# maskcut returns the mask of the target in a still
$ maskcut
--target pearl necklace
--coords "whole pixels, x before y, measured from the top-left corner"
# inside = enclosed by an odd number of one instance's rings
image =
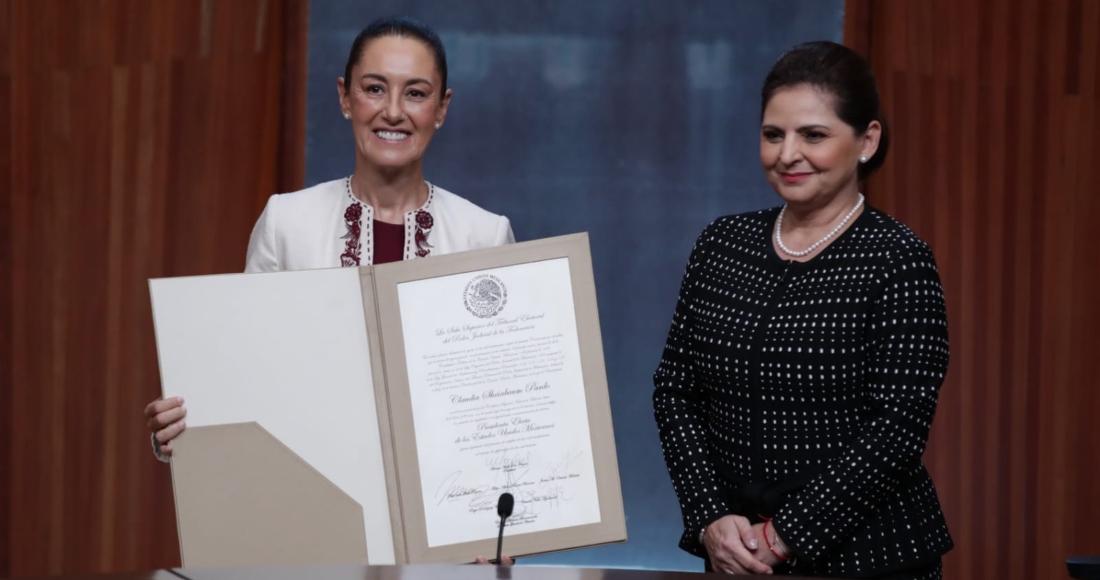
[[[804,250],[800,251],[793,251],[786,247],[783,242],[780,234],[782,227],[783,219],[786,208],[786,203],[782,208],[777,219],[775,230],[775,239],[780,249],[785,253],[792,256],[799,257],[807,255],[836,235],[862,206],[864,202],[864,195],[860,193],[858,202],[852,209],[835,228],[822,238]]]

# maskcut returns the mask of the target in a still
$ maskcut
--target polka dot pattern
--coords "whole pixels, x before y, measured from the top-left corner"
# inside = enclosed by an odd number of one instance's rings
[[[945,301],[932,251],[909,228],[869,206],[853,224],[814,259],[803,263],[780,260],[769,240],[779,208],[717,219],[700,236],[689,259],[662,359],[655,374],[654,409],[666,463],[681,505],[685,530],[679,546],[705,558],[698,536],[706,525],[730,512],[730,479],[768,484],[805,478],[809,483],[791,494],[774,516],[775,529],[799,557],[798,574],[826,576],[863,576],[930,565],[953,547],[933,484],[921,460],[949,359]]]

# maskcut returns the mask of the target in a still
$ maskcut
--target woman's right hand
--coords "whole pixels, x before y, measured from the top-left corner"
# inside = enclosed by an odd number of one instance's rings
[[[158,399],[148,404],[145,409],[145,415],[147,419],[147,425],[158,443],[160,452],[164,455],[171,456],[172,450],[171,441],[181,433],[186,427],[184,420],[187,411],[183,406],[183,399],[179,397],[173,397],[166,399]]]
[[[758,542],[755,531],[747,518],[735,515],[728,515],[708,525],[703,535],[703,541],[711,561],[712,568],[717,572],[733,574],[771,574],[773,569],[757,559],[755,551],[760,548],[762,542]]]

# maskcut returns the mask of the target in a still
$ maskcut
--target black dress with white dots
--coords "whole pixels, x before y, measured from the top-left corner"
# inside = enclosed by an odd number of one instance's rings
[[[739,514],[757,523],[766,516],[796,556],[794,565],[780,566],[775,572],[817,576],[870,577],[911,570],[938,570],[941,556],[953,547],[933,484],[921,460],[949,359],[946,307],[932,250],[902,223],[868,206],[846,231],[808,262],[784,261],[774,251],[771,240],[779,208],[720,218],[707,227],[697,240],[687,266],[663,356],[655,375],[654,409],[666,463],[681,506],[685,530],[679,544],[682,549],[706,559],[699,535],[706,525],[728,514]]]

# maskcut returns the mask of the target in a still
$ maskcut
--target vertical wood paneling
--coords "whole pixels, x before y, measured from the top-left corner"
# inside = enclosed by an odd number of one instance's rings
[[[304,106],[304,54],[290,63],[287,42],[305,51],[304,20],[306,0],[35,0],[0,0],[0,289],[0,556],[0,577],[144,569],[173,566],[179,562],[169,468],[153,459],[140,410],[160,392],[146,280],[152,277],[241,271],[248,234],[268,194],[301,187],[283,168],[300,166],[304,143],[283,138],[283,134],[303,135],[303,128],[282,125],[305,117],[287,106]]]
[[[1095,427],[1100,411],[1100,271],[1100,253],[1092,238],[1100,218],[1100,188],[1091,174],[1100,152],[1100,39],[1100,3],[1083,0],[934,0],[887,2],[848,0],[850,14],[859,21],[868,20],[869,31],[847,22],[850,44],[871,57],[895,140],[886,166],[867,186],[872,203],[911,225],[935,249],[948,299],[953,359],[926,456],[958,548],[946,558],[945,578],[1029,579],[1065,577],[1065,557],[1100,553],[1100,452]]]
[[[268,133],[263,133],[263,138],[271,138],[273,134],[280,139],[280,158],[282,162],[275,189],[284,192],[293,191],[305,181],[305,157],[302,153],[305,141],[306,113],[306,85],[305,80],[308,56],[308,2],[303,1],[285,2],[281,7],[285,12],[282,21],[286,24],[278,41],[283,50],[283,69],[297,74],[283,74],[280,78],[281,83],[278,89],[282,99],[279,108],[282,116],[280,126],[282,130],[274,134],[275,127],[268,127]]]
[[[9,371],[14,353],[14,342],[13,313],[10,308],[13,298],[12,289],[13,275],[12,230],[6,217],[13,214],[13,196],[0,194],[0,468],[5,468],[12,465],[12,450],[10,445],[5,443],[14,439],[13,393],[14,373]],[[0,89],[0,184],[6,187],[13,183],[12,151],[13,135],[12,117],[9,112],[13,110],[11,69],[12,65],[12,37],[9,33],[11,26],[13,0],[0,0]],[[12,498],[11,477],[0,472],[0,573],[9,570],[11,566],[11,555],[10,551],[12,530],[7,523],[11,521],[11,506]]]

